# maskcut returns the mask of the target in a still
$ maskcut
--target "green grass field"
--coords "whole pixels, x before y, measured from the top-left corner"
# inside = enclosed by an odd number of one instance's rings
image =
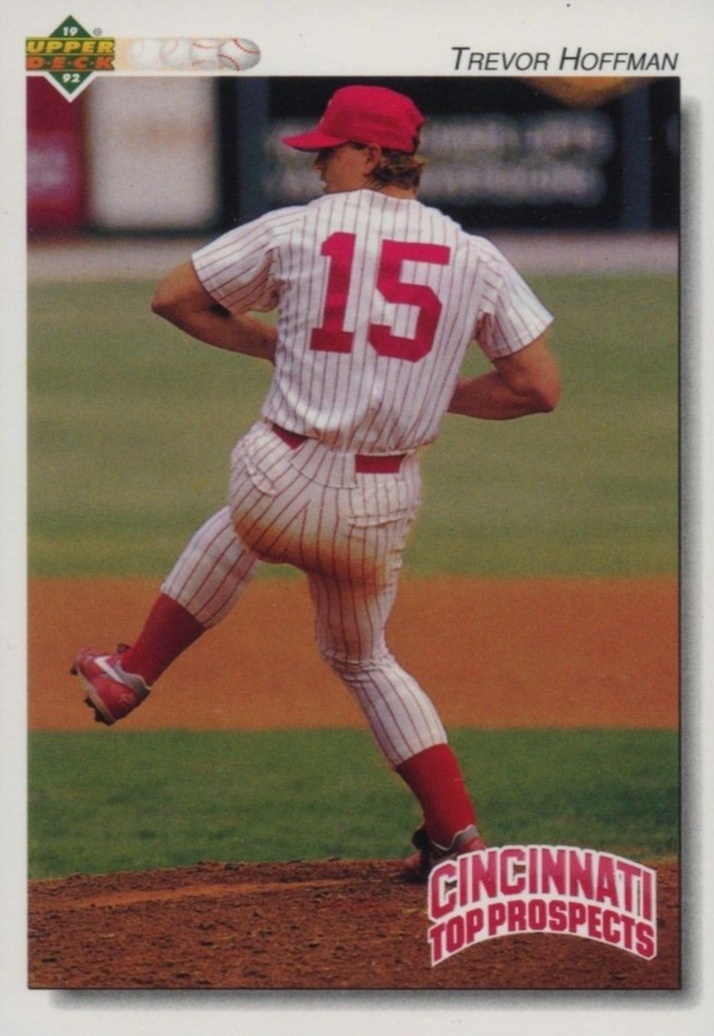
[[[456,572],[493,574],[617,574],[673,572],[677,561],[677,282],[672,275],[626,276],[580,276],[533,279],[533,285],[557,317],[553,344],[562,369],[564,397],[556,413],[512,422],[480,422],[448,416],[440,440],[425,455],[425,505],[407,559],[413,573]],[[229,449],[256,417],[270,377],[268,365],[198,345],[148,312],[152,284],[93,284],[33,286],[30,299],[29,401],[30,565],[32,574],[59,576],[126,573],[164,575],[195,526],[225,502]],[[476,371],[483,361],[475,349],[469,369]]]
[[[416,827],[420,819],[407,787],[385,768],[368,735],[356,730],[234,733],[169,731],[140,733],[34,734],[30,741],[30,874],[34,878],[196,864],[200,860],[243,860],[354,858],[397,858],[408,850],[409,823]],[[677,738],[661,731],[475,731],[466,729],[453,732],[452,740],[484,819],[484,834],[492,844],[572,844],[605,849],[633,858],[653,859],[677,852]]]
[[[447,418],[440,441],[425,454],[425,505],[405,562],[410,573],[613,575],[675,573],[678,554],[678,411],[677,286],[674,275],[533,277],[530,282],[557,317],[554,347],[562,369],[564,398],[556,413],[503,424]],[[270,376],[269,366],[197,345],[149,313],[150,283],[78,285],[35,285],[30,290],[29,405],[29,556],[31,576],[164,575],[195,526],[225,502],[229,449],[257,415]],[[85,735],[33,734],[30,740],[30,861],[32,877],[192,864],[198,860],[397,856],[405,851],[409,819],[418,820],[409,792],[385,768],[366,735],[351,731],[232,733],[94,731]],[[493,842],[585,844],[647,859],[676,851],[678,831],[677,734],[658,731],[460,731],[453,737]],[[468,367],[476,372],[484,362],[475,354]],[[260,579],[283,574],[266,566]]]

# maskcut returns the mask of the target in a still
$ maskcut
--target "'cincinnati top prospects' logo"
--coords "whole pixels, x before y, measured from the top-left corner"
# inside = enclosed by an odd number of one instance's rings
[[[45,72],[61,90],[71,96],[84,86],[93,73],[114,71],[115,39],[92,36],[73,17],[69,17],[48,37],[32,37],[26,39],[26,71],[31,72]]]
[[[609,854],[587,849],[534,845],[526,846],[506,846],[468,854],[438,864],[429,876],[428,909],[431,926],[428,931],[433,966],[460,951],[495,937],[538,932],[575,935],[605,943],[649,960],[657,954],[656,897],[656,872],[640,864]]]

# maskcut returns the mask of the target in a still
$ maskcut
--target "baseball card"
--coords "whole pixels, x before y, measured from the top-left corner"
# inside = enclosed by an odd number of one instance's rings
[[[7,1032],[190,1033],[203,1022],[217,1032],[445,1031],[471,1023],[497,1035],[514,1031],[704,1033],[711,1008],[707,666],[709,302],[712,12],[707,4],[513,3],[479,10],[462,2],[346,6],[271,0],[251,10],[228,5],[30,2],[3,15],[5,169],[3,173],[3,698],[2,1014]]]

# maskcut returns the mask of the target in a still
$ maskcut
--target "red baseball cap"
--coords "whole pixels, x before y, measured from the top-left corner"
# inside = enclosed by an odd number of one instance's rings
[[[317,127],[309,132],[283,138],[283,143],[298,150],[317,151],[349,142],[378,145],[385,148],[411,153],[417,149],[419,127],[426,121],[411,99],[404,95],[384,87],[352,85],[340,88],[333,94]]]

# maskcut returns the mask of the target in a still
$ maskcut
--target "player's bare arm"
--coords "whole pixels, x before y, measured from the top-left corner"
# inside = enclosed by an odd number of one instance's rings
[[[459,378],[449,406],[449,413],[489,420],[508,420],[536,413],[550,412],[557,406],[560,395],[560,382],[557,364],[547,344],[546,335],[541,335],[523,349],[511,355],[494,361],[494,370],[471,379]]]
[[[172,323],[191,336],[211,346],[260,358],[273,362],[276,342],[276,329],[246,314],[237,315],[216,303],[200,282],[191,262],[187,261],[173,269],[160,283],[154,293],[151,304],[153,312]]]

